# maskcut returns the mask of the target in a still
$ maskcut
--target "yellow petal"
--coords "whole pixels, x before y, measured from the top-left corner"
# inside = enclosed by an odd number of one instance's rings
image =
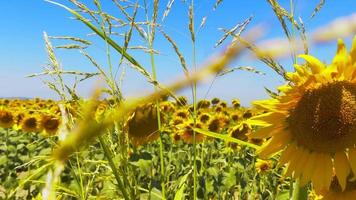
[[[323,171],[324,163],[323,154],[319,153],[314,153],[316,154],[315,161],[315,168],[311,178],[313,186],[316,191],[320,191],[323,187],[323,181],[324,177],[323,176],[324,172]]]
[[[284,164],[288,163],[291,159],[293,155],[296,151],[297,150],[297,146],[293,143],[292,143],[287,146],[287,147],[282,153],[279,159],[277,166],[278,168],[283,166]]]
[[[263,100],[255,101],[252,103],[254,107],[255,106],[258,109],[273,111],[276,110],[276,104],[280,103],[279,102],[278,100],[274,99],[270,99],[266,100]]]
[[[257,151],[258,155],[263,159],[267,159],[268,157],[281,150],[290,142],[292,136],[288,132],[284,132],[284,133],[273,136],[270,140]]]
[[[343,72],[345,65],[344,67],[345,60],[346,62],[347,51],[346,47],[344,43],[340,38],[338,41],[338,45],[336,54],[332,62],[332,64],[336,65],[338,67],[338,71],[341,72]]]
[[[259,121],[263,121],[269,124],[274,124],[276,122],[280,121],[286,117],[286,114],[279,112],[270,112],[266,113],[249,118],[252,120]]]
[[[296,169],[296,167],[298,164],[299,160],[303,154],[303,150],[300,148],[298,148],[294,153],[294,155],[292,155],[287,171],[285,173],[286,176],[292,176]],[[297,176],[295,175],[292,177],[296,178]]]
[[[330,186],[332,180],[333,174],[333,168],[332,159],[330,155],[324,154],[323,155],[323,160],[324,166],[322,166],[323,176],[322,175],[323,183],[323,188],[328,189]]]
[[[347,156],[346,155],[344,152],[340,151],[335,154],[334,161],[335,170],[338,181],[343,191],[344,190],[345,190],[346,185],[347,177],[350,173],[350,168]]]
[[[349,158],[349,162],[353,173],[356,174],[356,148],[350,148],[348,154]]]
[[[350,54],[352,64],[356,63],[356,35],[353,40],[352,46],[349,54]]]
[[[284,127],[285,128],[283,124],[279,122],[279,123],[265,127],[258,129],[257,131],[252,133],[251,136],[253,138],[261,139],[266,138],[268,138],[272,136],[276,133],[281,132],[283,132]]]
[[[307,184],[311,179],[315,169],[316,161],[317,154],[315,153],[310,153],[308,156],[308,158],[305,164],[304,170],[303,171],[302,176],[300,180],[300,185],[303,186]]]
[[[294,177],[296,178],[300,177],[303,171],[304,171],[305,165],[308,159],[310,154],[309,151],[304,149],[303,147],[300,151],[302,151],[302,152],[297,162],[297,164],[295,168],[295,170]]]
[[[323,63],[316,58],[312,56],[308,55],[306,55],[302,54],[304,55],[299,55],[299,57],[304,59],[307,63],[308,67],[311,69],[313,74],[317,74],[321,72],[325,67],[324,63]]]

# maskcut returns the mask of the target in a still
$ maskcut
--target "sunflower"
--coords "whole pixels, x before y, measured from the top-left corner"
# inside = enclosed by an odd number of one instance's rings
[[[236,109],[240,108],[240,104],[241,105],[239,100],[237,99],[233,99],[232,102],[233,107]]]
[[[268,142],[264,144],[258,153],[263,159],[282,151],[278,166],[289,164],[285,175],[292,175],[296,178],[300,178],[302,186],[311,180],[316,190],[328,188],[335,173],[342,190],[346,189],[347,176],[352,172],[356,174],[356,80],[356,36],[349,55],[343,42],[339,40],[336,56],[328,67],[316,58],[309,55],[300,55],[307,63],[303,65],[295,65],[295,72],[286,74],[291,82],[279,88],[281,94],[273,99],[254,102],[255,107],[267,111],[263,114],[253,117],[249,120],[251,124],[264,126],[251,135],[255,138],[270,138]]]
[[[46,134],[51,135],[55,135],[57,132],[60,126],[61,121],[60,118],[57,117],[52,115],[43,115],[41,118],[41,125],[46,133]]]
[[[194,132],[193,128],[195,127],[196,128],[203,129],[204,127],[205,126],[201,123],[199,123],[199,122],[194,125],[194,123],[192,122],[187,122],[189,123],[182,124],[178,130],[179,132],[180,138],[185,142],[189,144],[193,144],[194,140]],[[205,135],[201,134],[202,133],[195,132],[195,139],[196,143],[198,143],[202,142],[206,138]]]
[[[147,104],[137,107],[130,117],[127,120],[125,124],[125,128],[131,141],[134,146],[139,146],[154,140],[158,139],[159,135],[158,118],[156,107],[156,106],[150,103],[151,104]],[[161,123],[164,120],[161,115]]]
[[[0,108],[0,127],[5,128],[10,128],[14,125],[15,121],[14,117],[11,112],[6,110],[1,110]]]
[[[21,122],[21,129],[26,132],[40,132],[42,130],[41,123],[38,117],[39,116],[33,115],[28,115],[24,117]]]
[[[259,173],[265,173],[271,169],[272,167],[272,162],[268,160],[257,159],[256,163],[255,164],[255,168],[258,174]]]

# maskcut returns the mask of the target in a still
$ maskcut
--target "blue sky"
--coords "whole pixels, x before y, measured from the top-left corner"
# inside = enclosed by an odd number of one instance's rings
[[[88,51],[103,67],[108,65],[105,55],[105,44],[92,36],[87,36],[90,31],[78,21],[71,19],[71,14],[59,7],[41,0],[19,1],[5,0],[1,2],[0,22],[1,26],[0,33],[0,97],[19,96],[30,97],[57,98],[56,94],[46,87],[40,78],[25,78],[26,75],[42,71],[42,67],[48,62],[43,39],[43,30],[52,36],[62,35],[70,35],[84,38],[93,41],[93,45]],[[253,1],[237,0],[224,0],[217,10],[213,11],[214,0],[195,0],[195,9],[196,29],[202,18],[207,16],[206,25],[197,32],[197,58],[198,64],[202,64],[212,55],[217,53],[228,43],[224,43],[220,48],[214,48],[214,44],[223,35],[217,28],[225,28],[229,29],[250,16],[254,16],[248,28],[261,23],[266,24],[269,30],[263,39],[279,37],[284,37],[283,32],[267,1],[257,0]],[[215,81],[209,93],[207,93],[211,80],[205,81],[199,86],[198,97],[202,98],[206,96],[209,98],[217,96],[227,100],[238,98],[247,106],[253,99],[262,99],[267,97],[263,87],[273,89],[279,85],[283,84],[283,80],[262,63],[245,57],[233,63],[237,66],[253,66],[267,74],[263,76],[242,71],[238,71],[219,78]],[[192,62],[192,48],[188,26],[188,5],[180,0],[176,0],[168,17],[162,23],[161,18],[167,2],[162,0],[159,5],[159,18],[163,28],[177,43],[189,66]],[[352,0],[345,0],[341,3],[337,1],[327,1],[322,9],[314,19],[309,18],[319,0],[302,1],[296,0],[295,15],[303,18],[308,32],[329,22],[337,17],[349,15],[355,11],[356,2]],[[155,57],[158,74],[158,79],[164,83],[168,83],[177,78],[183,76],[179,61],[169,43],[158,33],[154,46],[162,54]],[[71,70],[88,71],[92,72],[96,69],[75,50],[67,50],[57,49],[56,54],[64,69]],[[153,89],[143,76],[128,68],[122,89],[126,97],[139,95]],[[322,46],[311,46],[311,54],[329,63],[336,49],[336,41]],[[132,55],[150,72],[149,56],[143,53],[132,51]],[[81,83],[79,89],[80,95],[87,96],[95,85],[95,79]],[[121,17],[119,9],[109,5],[112,1],[102,0],[104,9],[113,14]],[[131,44],[144,45],[142,41],[136,34]],[[291,59],[280,60],[286,67],[291,70]],[[289,1],[280,0],[281,4],[289,10]],[[138,15],[138,20],[143,20],[144,14],[141,8]],[[73,7],[69,1],[58,0],[58,2]],[[350,38],[345,38],[349,48],[350,46]],[[187,90],[182,92],[188,96],[191,93]],[[122,44],[122,39],[117,37],[116,41]],[[113,63],[117,63],[117,57],[113,56]],[[53,40],[54,45],[61,44]]]

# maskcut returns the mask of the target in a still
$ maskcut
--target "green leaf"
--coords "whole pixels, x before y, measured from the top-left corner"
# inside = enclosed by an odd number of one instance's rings
[[[191,169],[189,172],[182,177],[180,181],[178,190],[175,195],[174,200],[180,200],[184,199],[184,191],[186,187],[186,184],[185,184],[187,180],[187,179],[192,171]]]
[[[285,191],[280,193],[276,196],[276,200],[288,200],[289,198],[289,191]]]
[[[238,139],[231,137],[227,135],[224,135],[217,133],[206,130],[195,128],[194,127],[194,131],[205,135],[208,136],[215,138],[221,139],[227,142],[233,142],[243,146],[247,146],[253,148],[253,149],[257,149],[260,147],[257,145],[255,145]]]

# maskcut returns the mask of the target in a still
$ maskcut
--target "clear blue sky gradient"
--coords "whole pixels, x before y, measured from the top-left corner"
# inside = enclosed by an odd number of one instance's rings
[[[107,66],[104,43],[92,36],[87,36],[91,31],[79,22],[70,18],[71,14],[59,7],[41,0],[17,1],[5,0],[1,2],[0,25],[0,97],[20,96],[27,97],[57,98],[55,93],[46,87],[40,78],[25,78],[26,75],[42,71],[42,67],[48,62],[43,39],[43,31],[53,36],[71,35],[91,40],[95,44],[87,50],[95,57],[102,66]],[[203,17],[207,16],[206,26],[197,32],[197,58],[198,64],[203,64],[210,56],[219,52],[228,43],[226,42],[219,48],[214,48],[214,44],[223,34],[217,28],[225,28],[229,29],[253,15],[253,19],[248,28],[262,23],[267,25],[269,31],[263,38],[285,37],[276,17],[266,1],[260,0],[251,1],[241,0],[224,0],[217,10],[213,11],[213,6],[216,0],[195,0],[195,13],[196,27],[197,29]],[[215,81],[207,97],[209,98],[217,96],[227,100],[238,98],[247,106],[252,100],[267,98],[264,87],[272,89],[279,85],[283,84],[283,80],[262,63],[245,57],[234,64],[241,66],[253,66],[267,74],[263,76],[243,71],[238,71],[219,78]],[[159,19],[163,29],[175,40],[190,67],[192,62],[192,48],[188,26],[188,5],[182,1],[176,0],[168,17],[162,23],[161,18],[167,2],[160,0]],[[346,16],[356,12],[356,2],[352,0],[334,1],[327,1],[322,9],[314,19],[309,18],[319,0],[302,1],[296,0],[295,15],[303,18],[307,30],[311,31],[318,27],[323,25],[340,16]],[[158,79],[164,83],[168,83],[177,78],[183,76],[179,61],[170,44],[158,33],[154,48],[160,51],[161,55],[155,56],[158,73]],[[56,54],[64,69],[94,72],[95,68],[75,50],[69,50],[57,49]],[[142,75],[128,68],[122,89],[126,97],[139,95],[152,89],[150,85]],[[335,52],[336,41],[327,45],[311,47],[311,54],[329,63]],[[135,51],[130,51],[138,61],[150,72],[149,55]],[[94,80],[81,83],[78,91],[84,96],[88,96],[96,81]],[[109,13],[120,16],[120,11],[111,5],[109,0],[102,0],[103,6]],[[205,98],[211,79],[199,85],[198,98]],[[145,45],[136,34],[131,44]],[[291,59],[285,59],[280,61],[291,71]],[[281,4],[289,10],[289,1],[280,0]],[[138,20],[143,20],[144,12],[141,8],[138,15]],[[60,3],[73,7],[70,2],[61,0]],[[114,67],[117,62],[117,56],[113,56]],[[350,38],[345,38],[349,48],[350,46]],[[114,37],[121,45],[122,38]],[[182,93],[190,96],[189,89]],[[53,41],[54,45],[63,44]]]

